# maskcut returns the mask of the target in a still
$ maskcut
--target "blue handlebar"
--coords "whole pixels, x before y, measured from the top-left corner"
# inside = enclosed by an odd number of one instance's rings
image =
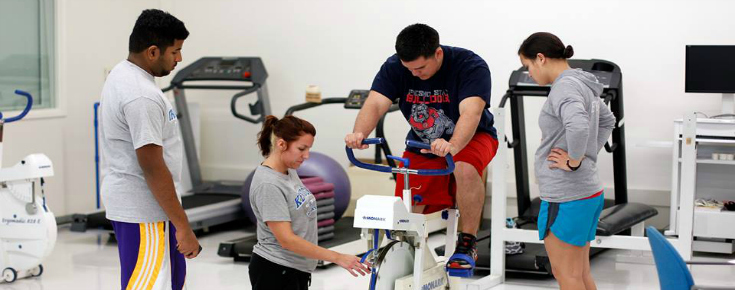
[[[381,172],[392,173],[392,168],[388,166],[384,166],[372,164],[365,163],[358,160],[354,157],[353,149],[346,146],[346,151],[348,158],[352,164],[360,168]],[[367,138],[362,141],[362,144],[381,144],[385,142],[384,138]]]
[[[404,158],[391,155],[387,155],[386,157],[390,159],[402,162],[404,167],[409,168],[410,168],[410,161],[408,158]]]
[[[381,172],[391,173],[393,172],[393,168],[389,166],[378,165],[365,163],[360,161],[355,158],[352,148],[345,147],[348,158],[352,164],[360,168]],[[445,158],[447,162],[447,169],[418,169],[416,174],[419,175],[435,176],[440,175],[447,175],[452,173],[455,167],[455,165],[451,154],[447,154]],[[406,146],[422,149],[431,149],[431,146],[427,144],[411,140],[406,140]],[[363,140],[362,144],[381,144],[386,141],[382,138],[369,138]]]
[[[28,93],[24,91],[19,90],[15,90],[15,94],[17,94],[26,97],[28,101],[25,108],[23,110],[18,116],[13,117],[4,119],[2,113],[0,113],[0,119],[4,120],[5,123],[9,123],[12,122],[17,121],[25,117],[30,110],[32,106],[33,100],[32,96]]]
[[[385,143],[385,139],[383,138],[367,138],[363,140],[362,144],[370,145],[373,144],[381,144]]]
[[[406,144],[407,146],[416,148],[421,149],[425,149],[430,150],[432,145],[412,140],[406,140]]]

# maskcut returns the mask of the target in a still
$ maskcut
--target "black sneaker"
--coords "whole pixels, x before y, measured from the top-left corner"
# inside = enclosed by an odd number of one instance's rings
[[[459,233],[456,248],[454,254],[452,255],[447,263],[447,267],[451,269],[469,269],[473,268],[478,256],[477,252],[476,237],[472,235],[464,233]],[[469,261],[468,258],[472,258],[472,262]]]

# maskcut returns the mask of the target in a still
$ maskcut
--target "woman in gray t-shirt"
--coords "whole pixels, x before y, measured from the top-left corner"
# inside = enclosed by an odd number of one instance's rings
[[[311,273],[316,268],[317,260],[329,261],[347,269],[353,276],[369,274],[369,266],[362,264],[356,256],[338,253],[318,246],[316,199],[300,180],[295,170],[309,157],[309,151],[314,141],[316,130],[309,122],[293,116],[287,116],[280,120],[271,115],[266,117],[262,130],[258,136],[258,144],[262,154],[266,159],[256,170],[251,183],[249,195],[250,203],[257,220],[257,234],[258,242],[254,247],[249,267],[249,276],[254,290],[265,289],[308,289]]]
[[[597,155],[611,134],[616,119],[600,98],[603,88],[594,75],[579,69],[572,69],[566,60],[574,54],[572,46],[565,46],[560,39],[551,33],[539,32],[531,35],[521,45],[518,52],[523,66],[528,69],[529,75],[540,85],[552,85],[539,116],[542,140],[535,156],[535,171],[542,201],[538,219],[539,238],[544,242],[555,277],[562,289],[597,289],[590,273],[589,255],[590,241],[595,239],[597,224],[604,202],[603,188],[597,172]]]

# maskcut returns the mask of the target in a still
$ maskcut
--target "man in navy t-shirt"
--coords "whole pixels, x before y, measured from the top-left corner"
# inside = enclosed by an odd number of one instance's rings
[[[366,149],[367,145],[361,145],[362,140],[374,130],[378,121],[396,100],[411,129],[406,138],[432,145],[430,150],[407,148],[402,157],[411,159],[410,168],[445,168],[444,155],[453,154],[456,166],[452,176],[416,176],[411,178],[409,187],[414,188],[414,195],[421,195],[423,200],[414,207],[414,211],[429,213],[453,206],[456,202],[460,212],[460,232],[455,253],[448,262],[448,267],[458,269],[472,269],[477,256],[476,239],[485,198],[483,172],[496,153],[498,143],[493,123],[493,115],[488,111],[490,100],[491,86],[490,71],[485,61],[474,52],[461,48],[440,45],[438,32],[425,24],[414,24],[402,29],[396,40],[396,54],[387,59],[374,79],[369,96],[357,117],[353,132],[345,137],[346,145],[351,148]],[[403,178],[399,176],[396,180],[396,196],[402,196]]]

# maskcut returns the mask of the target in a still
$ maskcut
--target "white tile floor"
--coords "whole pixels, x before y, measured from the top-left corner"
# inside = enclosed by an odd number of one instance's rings
[[[45,271],[41,277],[19,280],[11,284],[0,284],[0,290],[52,290],[61,289],[88,290],[119,289],[119,274],[116,244],[108,242],[108,233],[99,231],[90,231],[86,233],[70,233],[67,226],[59,229],[58,241],[51,257],[44,263]],[[247,263],[235,263],[230,259],[217,256],[216,250],[220,242],[250,234],[243,231],[232,231],[207,235],[200,240],[205,250],[198,258],[189,261],[188,266],[187,289],[236,289],[241,290],[250,289]],[[604,253],[592,260],[592,270],[599,289],[658,289],[657,275],[650,253],[646,253],[639,263],[626,263],[616,262],[620,255],[628,256],[637,254],[629,251],[612,250]],[[313,276],[312,290],[323,290],[368,289],[368,277],[354,278],[341,268],[334,266],[326,269],[318,269]],[[692,272],[697,284],[735,287],[735,266],[695,266]],[[554,279],[520,274],[510,275],[507,284],[494,289],[519,290],[557,288]],[[735,259],[735,255],[724,256],[718,255],[699,255],[697,259],[711,259],[724,260]],[[433,236],[430,244],[440,244],[442,239],[438,236]]]

